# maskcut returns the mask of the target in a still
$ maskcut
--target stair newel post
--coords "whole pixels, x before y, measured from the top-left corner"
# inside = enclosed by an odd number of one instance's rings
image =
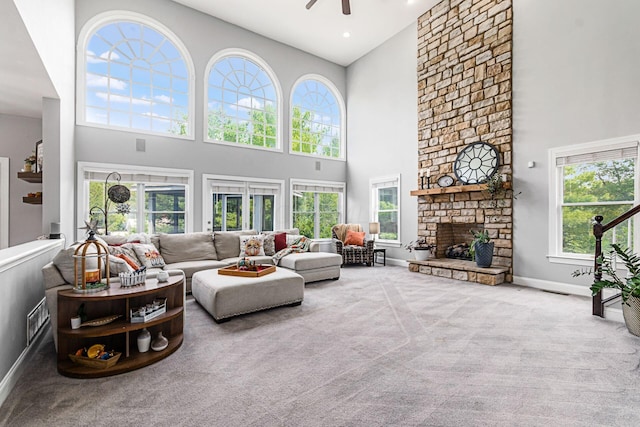
[[[595,237],[595,247],[594,270],[594,282],[599,281],[602,277],[602,272],[601,267],[598,262],[599,257],[602,255],[602,248],[601,243],[603,232],[603,224],[602,226],[603,216],[598,215],[594,217],[595,222],[593,225],[593,233]],[[597,316],[604,317],[602,306],[602,291],[600,291],[592,297],[592,314]]]

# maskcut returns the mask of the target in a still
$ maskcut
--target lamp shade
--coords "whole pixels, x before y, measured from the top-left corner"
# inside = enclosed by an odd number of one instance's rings
[[[369,234],[373,235],[374,234],[379,234],[380,230],[380,226],[379,222],[370,222],[369,225]]]

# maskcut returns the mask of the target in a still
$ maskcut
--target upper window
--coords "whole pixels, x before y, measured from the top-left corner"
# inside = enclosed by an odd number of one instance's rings
[[[344,107],[342,99],[337,90],[331,82],[320,76],[304,76],[294,86],[291,103],[291,136],[290,149],[291,153],[339,159],[344,159]]]
[[[601,214],[604,218],[603,223],[607,223],[632,208],[638,201],[637,187],[638,175],[637,164],[638,142],[633,140],[624,140],[604,141],[551,150],[551,163],[555,166],[552,174],[556,184],[551,194],[550,207],[550,257],[592,258],[595,250],[595,239],[593,235],[593,217]],[[602,246],[606,252],[611,243],[618,243],[627,247],[634,248],[637,236],[631,219],[616,226],[612,231],[603,235]]]
[[[344,222],[344,199],[345,187],[344,183],[303,180],[291,180],[291,221],[292,227],[300,229],[300,233],[310,238],[318,239],[322,238],[331,239],[331,228],[335,225]]]
[[[193,137],[193,66],[186,50],[180,41],[166,27],[142,15],[126,12],[100,14],[86,24],[79,38],[81,45],[78,50],[78,119],[79,123],[105,127],[132,130],[147,133],[187,137]]]
[[[210,60],[206,74],[208,78],[205,97],[207,104],[205,121],[206,125],[205,133],[207,141],[233,144],[246,147],[268,149],[280,149],[280,89],[274,74],[263,60],[247,51],[233,50],[226,50],[217,54]]]
[[[399,193],[400,195],[400,175],[395,176],[372,179],[370,183],[371,191],[371,217],[373,221],[380,223],[380,232],[378,238],[378,242],[385,243],[400,244],[400,226],[399,220],[400,214]]]

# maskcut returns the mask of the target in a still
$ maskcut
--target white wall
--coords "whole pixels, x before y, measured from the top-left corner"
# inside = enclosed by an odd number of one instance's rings
[[[344,96],[345,92],[345,68],[180,5],[166,0],[115,0],[107,2],[99,0],[87,0],[76,3],[77,24],[76,31],[77,35],[86,21],[97,14],[109,10],[129,10],[149,16],[170,28],[182,41],[193,59],[196,72],[195,91],[195,141],[161,136],[155,136],[82,126],[76,126],[76,157],[78,161],[86,161],[177,168],[194,170],[194,231],[200,230],[202,225],[201,175],[205,173],[279,179],[299,178],[338,181],[346,181],[346,165],[344,161],[321,160],[321,171],[316,171],[315,164],[318,159],[288,154],[289,146],[288,126],[290,92],[295,81],[304,74],[315,73],[330,79]],[[203,117],[205,69],[210,58],[217,52],[226,48],[240,48],[252,51],[266,61],[276,74],[282,87],[284,152],[279,153],[203,143]],[[136,138],[146,139],[146,152],[136,152]]]
[[[349,147],[347,152],[348,180],[347,222],[362,224],[366,231],[370,217],[370,201],[369,182],[370,178],[401,174],[400,200],[401,208],[401,242],[406,243],[417,238],[417,198],[409,195],[410,190],[417,189],[418,152],[417,139],[417,25],[414,23],[386,42],[347,68],[348,134]],[[410,258],[409,253],[402,248],[388,248],[387,257],[401,259]]]
[[[75,64],[75,39],[74,34],[75,22],[74,5],[76,0],[58,0],[54,2],[46,0],[13,0],[16,6],[58,95],[58,99],[43,98],[43,120],[42,137],[45,156],[45,163],[43,175],[43,201],[42,216],[39,235],[49,233],[49,223],[60,222],[62,233],[69,237],[75,232],[74,213],[74,155],[73,148],[74,140]]]
[[[549,263],[546,257],[548,250],[548,193],[549,189],[547,153],[550,148],[640,133],[640,121],[638,71],[640,67],[640,27],[637,22],[640,11],[640,2],[621,0],[602,1],[596,0],[518,0],[514,5],[513,111],[514,121],[514,186],[523,193],[514,203],[514,273],[519,283],[534,279],[552,282],[573,282],[587,286],[590,281],[587,276],[576,282],[569,273],[576,267]],[[527,161],[536,161],[536,168],[527,168]]]
[[[9,246],[13,246],[33,240],[41,234],[42,210],[42,205],[24,204],[21,198],[31,192],[42,191],[42,184],[28,183],[17,178],[17,173],[24,167],[24,159],[30,155],[35,149],[35,143],[42,139],[42,123],[40,119],[0,114],[0,133],[2,142],[0,146],[0,157],[6,157],[10,158],[9,173]]]

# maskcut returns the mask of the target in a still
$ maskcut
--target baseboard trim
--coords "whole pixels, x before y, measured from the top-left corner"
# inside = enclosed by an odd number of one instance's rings
[[[43,337],[47,336],[50,331],[50,321],[47,321],[49,325],[42,328],[31,344],[24,349],[0,383],[0,405],[1,407],[18,381],[33,353],[43,340]]]
[[[525,277],[519,276],[513,276],[513,284],[553,292],[582,296],[591,297],[591,292],[589,288],[585,286],[570,284],[559,282],[549,281]]]
[[[408,269],[408,260],[391,258],[387,258],[386,260],[386,264],[389,265],[407,267]]]

